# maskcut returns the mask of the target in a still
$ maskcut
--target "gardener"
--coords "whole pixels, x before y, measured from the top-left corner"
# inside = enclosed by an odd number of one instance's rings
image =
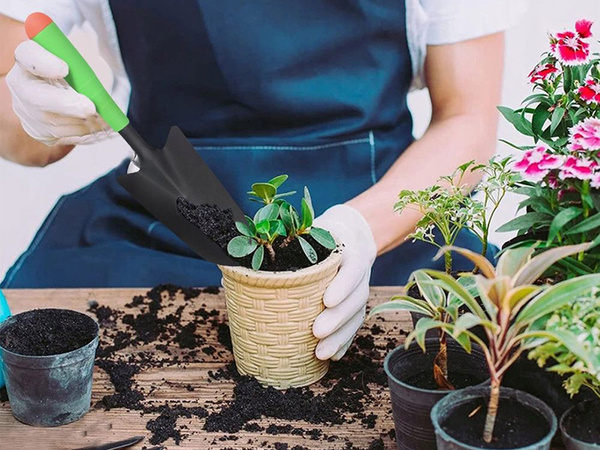
[[[319,338],[318,357],[340,359],[363,321],[369,284],[402,285],[414,269],[431,265],[432,249],[426,244],[403,242],[419,218],[414,212],[394,213],[392,207],[400,189],[423,189],[467,160],[486,161],[494,151],[503,62],[503,30],[513,22],[521,6],[520,0],[384,0],[312,1],[182,0],[177,2],[118,0],[3,0],[0,12],[3,45],[0,49],[0,156],[24,165],[44,166],[64,158],[76,145],[96,142],[110,135],[109,127],[96,115],[93,103],[63,83],[68,65],[26,38],[22,21],[36,9],[48,13],[65,32],[87,20],[99,35],[100,50],[115,74],[112,95],[127,109],[131,123],[150,144],[162,148],[171,124],[179,125],[244,210],[254,210],[244,196],[251,183],[287,172],[293,188],[310,187],[317,210],[327,209],[316,222],[345,242],[343,266],[325,295],[326,308],[314,329]],[[129,162],[125,162],[87,187],[60,200],[25,253],[8,272],[2,287],[150,286],[164,281],[184,285],[216,285],[221,281],[217,267],[199,259],[165,227],[159,223],[117,184],[116,177],[126,172]],[[422,140],[413,141],[407,95],[411,86],[427,83],[434,116]],[[479,245],[475,237],[463,232],[456,245],[474,248]]]

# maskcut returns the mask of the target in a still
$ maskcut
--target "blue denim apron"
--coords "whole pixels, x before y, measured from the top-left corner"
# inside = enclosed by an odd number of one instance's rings
[[[412,73],[407,41],[404,1],[394,0],[257,0],[181,0],[169,2],[162,0],[110,0],[125,66],[132,86],[129,115],[132,124],[151,144],[162,148],[170,126],[178,124],[243,209],[252,214],[257,206],[245,198],[250,184],[284,173],[291,175],[285,187],[300,192],[305,184],[310,187],[317,214],[333,205],[347,201],[376,183],[412,141],[412,123],[406,100]],[[2,287],[80,287],[147,286],[167,282],[185,285],[219,285],[219,269],[195,256],[178,238],[152,217],[115,182],[118,175],[126,171],[127,162],[83,189],[60,199],[28,249],[7,274]],[[409,242],[377,259],[373,269],[372,285],[395,285],[404,283],[413,269],[432,265],[433,246]],[[462,233],[457,244],[475,249],[479,244],[473,235]]]

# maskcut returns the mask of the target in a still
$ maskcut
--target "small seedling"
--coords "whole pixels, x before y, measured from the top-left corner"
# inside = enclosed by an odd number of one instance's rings
[[[318,254],[313,247],[304,237],[309,235],[322,246],[328,249],[333,249],[337,246],[334,237],[326,230],[313,226],[314,214],[311,198],[308,188],[304,187],[304,196],[301,201],[301,214],[283,198],[297,193],[293,191],[278,193],[278,189],[287,179],[288,175],[280,175],[267,182],[255,183],[249,193],[250,199],[265,204],[255,214],[253,218],[246,216],[246,222],[236,222],[236,226],[241,235],[233,238],[229,243],[227,249],[231,257],[242,258],[252,254],[252,268],[257,271],[261,268],[266,254],[270,261],[274,263],[277,257],[277,249],[286,248],[292,241],[297,240],[303,252],[312,265],[318,262]]]

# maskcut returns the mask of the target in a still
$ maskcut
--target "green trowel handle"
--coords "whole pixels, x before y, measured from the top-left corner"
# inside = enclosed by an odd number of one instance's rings
[[[50,52],[66,62],[69,67],[69,72],[65,79],[73,89],[89,98],[94,104],[98,113],[114,131],[119,132],[130,122],[102,85],[93,70],[66,36],[48,15],[38,12],[32,14],[26,19],[25,26],[28,37]]]

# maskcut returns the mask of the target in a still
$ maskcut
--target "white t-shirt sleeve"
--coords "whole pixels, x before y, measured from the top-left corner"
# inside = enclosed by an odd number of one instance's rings
[[[426,44],[433,45],[450,44],[491,34],[505,30],[515,25],[526,9],[528,1],[522,0],[419,0],[427,17],[428,27],[426,35]]]
[[[28,15],[34,12],[43,12],[52,18],[55,22],[65,33],[69,33],[74,26],[81,25],[84,20],[76,0],[2,0],[0,3],[0,13],[6,16],[22,22],[24,22]]]

